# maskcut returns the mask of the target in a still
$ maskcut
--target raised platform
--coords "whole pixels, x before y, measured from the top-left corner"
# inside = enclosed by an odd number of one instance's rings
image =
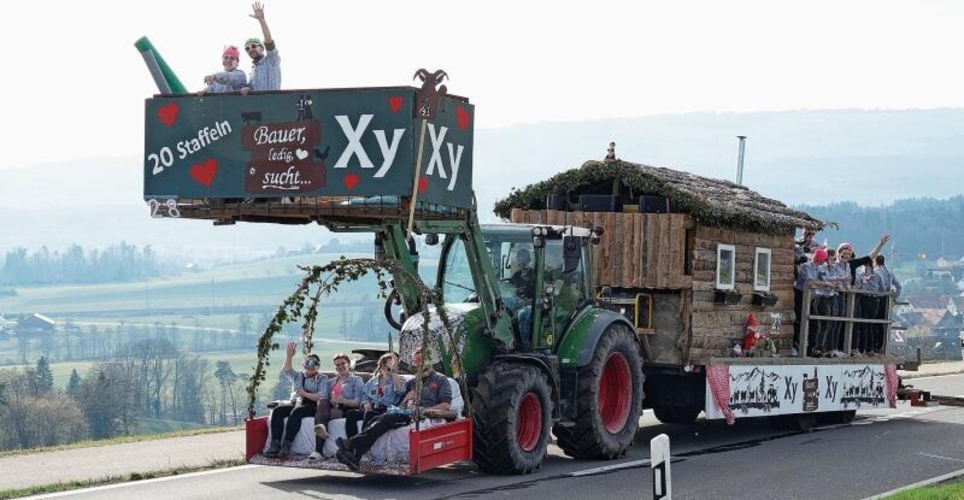
[[[249,459],[249,463],[254,464],[272,466],[278,466],[338,472],[352,472],[348,467],[340,463],[335,457],[323,458],[319,460],[308,460],[307,456],[294,456],[283,458],[269,458],[260,453]],[[400,463],[388,462],[384,464],[372,464],[371,459],[367,456],[361,459],[361,469],[358,473],[403,476],[408,476],[412,474],[409,463]]]
[[[217,225],[232,224],[238,221],[289,224],[303,224],[316,223],[332,226],[375,224],[387,220],[406,220],[410,214],[409,198],[389,197],[341,197],[326,196],[320,197],[252,198],[202,198],[148,199],[150,214],[157,218],[178,218],[211,220]],[[416,220],[458,220],[466,218],[468,210],[431,203],[418,202],[415,211]]]

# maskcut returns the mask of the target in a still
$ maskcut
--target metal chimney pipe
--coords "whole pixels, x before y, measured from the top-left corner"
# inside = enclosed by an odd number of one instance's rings
[[[746,136],[736,136],[739,140],[739,147],[738,160],[736,182],[737,184],[742,185],[743,169],[744,162],[745,144]]]

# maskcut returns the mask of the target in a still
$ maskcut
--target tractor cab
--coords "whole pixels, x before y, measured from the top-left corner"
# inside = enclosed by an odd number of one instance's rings
[[[498,299],[512,319],[513,333],[524,350],[552,351],[556,341],[561,337],[581,309],[591,304],[590,285],[586,269],[588,246],[593,234],[590,230],[568,226],[548,226],[501,224],[481,226],[485,249],[497,281]],[[466,250],[469,240],[457,237],[447,238],[443,248],[437,283],[446,303],[479,302],[479,297]]]

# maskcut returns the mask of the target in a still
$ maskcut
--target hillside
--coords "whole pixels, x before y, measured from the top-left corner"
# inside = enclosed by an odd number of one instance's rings
[[[864,206],[879,206],[900,199],[923,197],[945,198],[961,194],[957,173],[964,160],[964,109],[880,111],[870,110],[800,111],[748,113],[698,113],[562,123],[540,123],[477,131],[475,147],[475,188],[483,221],[497,220],[491,211],[495,200],[506,195],[512,187],[520,187],[582,164],[585,160],[602,158],[609,140],[617,142],[617,156],[634,162],[680,169],[708,177],[734,179],[738,135],[748,135],[744,183],[763,195],[797,206],[812,206],[849,201]],[[86,247],[107,245],[122,240],[140,246],[151,244],[157,251],[194,255],[196,260],[243,254],[247,257],[273,254],[278,247],[299,248],[306,243],[315,245],[332,237],[319,226],[275,226],[252,224],[218,227],[199,221],[150,220],[142,195],[139,158],[83,159],[68,163],[0,169],[0,185],[8,186],[0,200],[0,254],[14,246],[64,248],[74,242]]]

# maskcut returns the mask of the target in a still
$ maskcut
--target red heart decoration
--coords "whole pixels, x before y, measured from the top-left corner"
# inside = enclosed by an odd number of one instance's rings
[[[402,105],[403,103],[403,98],[398,96],[393,96],[388,99],[388,102],[393,113],[397,113]]]
[[[190,175],[193,180],[206,187],[210,188],[212,185],[218,169],[218,164],[216,160],[212,159],[209,159],[201,163],[193,165],[190,170]]]
[[[457,126],[461,129],[465,129],[469,126],[471,118],[469,114],[461,105],[456,108],[456,112]]]
[[[419,193],[423,193],[427,190],[428,186],[428,179],[425,177],[421,177],[418,182],[418,191]]]
[[[360,176],[355,173],[349,173],[344,175],[343,180],[344,185],[346,186],[349,191],[352,191],[356,185],[360,182]]]
[[[170,102],[170,103],[159,108],[157,112],[159,120],[167,127],[169,127],[173,125],[179,113],[179,105],[175,102]]]

